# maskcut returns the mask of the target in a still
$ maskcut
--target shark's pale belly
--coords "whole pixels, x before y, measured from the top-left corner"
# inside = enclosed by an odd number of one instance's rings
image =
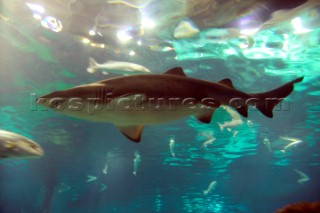
[[[212,112],[213,108],[194,106],[184,107],[186,106],[174,106],[164,105],[157,107],[147,107],[112,109],[113,108],[104,107],[96,111],[85,109],[81,111],[62,111],[62,113],[71,116],[94,122],[109,122],[114,124],[123,126],[140,125],[158,124],[170,122],[176,120],[192,115],[196,115],[200,113],[207,112]]]

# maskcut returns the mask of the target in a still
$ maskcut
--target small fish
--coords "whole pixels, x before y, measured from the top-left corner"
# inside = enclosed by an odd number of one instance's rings
[[[303,172],[297,169],[294,169],[292,170],[299,174],[301,178],[296,181],[301,184],[302,184],[310,180],[310,178]]]
[[[252,128],[253,126],[253,124],[251,120],[247,120],[247,124],[249,128]]]
[[[174,148],[175,144],[175,140],[172,138],[171,137],[169,144],[170,150],[170,154],[171,152],[172,157],[175,157]]]
[[[103,184],[101,184],[100,192],[101,191],[103,191],[107,189],[108,188],[107,185]]]
[[[212,144],[216,139],[217,138],[212,138],[207,140],[202,144],[203,149],[204,148],[207,148],[207,146]]]
[[[203,195],[205,196],[210,193],[214,188],[215,190],[216,184],[217,186],[217,181],[212,181],[209,185],[207,189],[203,191]]]
[[[280,139],[289,141],[292,143],[287,144],[281,151],[281,152],[286,153],[286,151],[290,150],[291,148],[295,147],[299,144],[303,142],[301,139],[287,137],[281,136]]]
[[[105,176],[108,172],[108,164],[106,163],[103,170],[102,171],[103,174],[104,172]]]
[[[238,113],[229,107],[226,106],[225,108],[226,112],[228,112],[232,118],[232,120],[231,121],[227,121],[222,124],[218,123],[220,130],[223,131],[225,127],[226,129],[227,127],[227,129],[235,127],[243,124],[243,122],[241,118]]]
[[[289,137],[284,136],[280,136],[280,139],[283,140],[289,141],[292,142],[301,142],[301,139]]]
[[[207,148],[207,146],[212,144],[212,143],[217,139],[213,137],[207,140],[202,144],[202,148]]]
[[[44,154],[44,152],[40,145],[33,141],[29,139],[18,134],[3,130],[0,130],[0,159],[9,158],[33,158],[42,157]]]
[[[225,130],[223,129],[227,127],[229,128],[241,125],[242,123],[243,125],[243,121],[241,120],[232,120],[230,121],[225,122],[222,124],[218,123],[220,130],[222,131]]]
[[[58,193],[63,193],[61,192],[69,191],[71,188],[72,187],[62,182],[59,186]]]
[[[135,158],[133,159],[134,163],[134,169],[133,174],[136,175],[137,175],[137,171],[140,163],[141,161],[141,157],[138,151],[135,151],[134,156],[135,154]]]
[[[150,73],[150,70],[140,65],[128,62],[113,61],[109,61],[103,64],[98,64],[94,59],[90,57],[89,60],[89,66],[86,70],[90,73],[94,73],[98,70],[100,70],[104,73],[102,74],[108,74],[108,72],[112,73],[121,74],[126,74],[124,75],[133,74],[137,74]]]
[[[208,139],[203,143],[201,147],[203,148],[207,148],[207,146],[212,144],[216,139],[213,135],[213,132],[211,131],[209,132],[203,132],[200,134]]]
[[[269,139],[268,138],[264,138],[263,140],[263,144],[266,146],[270,153],[271,152],[272,153],[271,145]]]
[[[89,175],[87,175],[87,179],[88,178],[87,182],[91,182],[97,180],[97,177]]]
[[[238,135],[239,131],[233,131],[233,138],[234,138]]]

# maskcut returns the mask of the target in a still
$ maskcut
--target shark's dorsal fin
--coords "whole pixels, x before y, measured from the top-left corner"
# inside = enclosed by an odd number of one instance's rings
[[[182,76],[186,77],[186,75],[181,67],[175,67],[163,73],[164,74],[175,75]]]
[[[230,79],[226,78],[227,79],[224,79],[218,82],[219,83],[231,88],[234,88],[232,81]]]
[[[143,125],[138,125],[134,126],[116,126],[126,137],[132,141],[137,143],[140,142],[141,138],[141,134],[144,127]]]

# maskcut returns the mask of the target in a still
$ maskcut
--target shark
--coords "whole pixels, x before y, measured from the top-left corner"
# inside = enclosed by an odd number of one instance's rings
[[[90,57],[89,60],[89,65],[87,69],[88,73],[94,73],[98,70],[99,70],[103,71],[101,72],[106,75],[110,73],[114,73],[123,75],[140,74],[146,73],[150,73],[149,69],[141,65],[133,63],[128,62],[114,61],[108,61],[105,63],[101,64],[97,63],[94,59]]]
[[[44,152],[40,145],[35,142],[34,141],[23,136],[15,133],[4,130],[0,130],[0,159],[9,159],[14,158],[12,159],[21,158],[19,159],[34,158],[43,157],[44,153]]]
[[[248,117],[248,107],[252,106],[256,108],[267,117],[273,118],[273,108],[293,91],[294,84],[302,81],[303,77],[298,78],[287,83],[275,89],[261,93],[246,93],[236,89],[230,79],[224,79],[218,82],[211,82],[186,76],[186,75],[181,67],[175,67],[161,74],[138,75],[122,76],[82,85],[72,88],[53,92],[36,99],[36,103],[62,114],[71,116],[95,122],[105,122],[112,123],[127,137],[134,142],[140,142],[142,133],[144,126],[160,124],[171,122],[189,116],[193,116],[203,123],[210,123],[214,110],[222,105],[226,105],[232,107],[244,117]]]

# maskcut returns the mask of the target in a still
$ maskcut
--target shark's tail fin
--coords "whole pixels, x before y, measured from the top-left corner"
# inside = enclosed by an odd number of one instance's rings
[[[87,69],[88,72],[90,73],[94,73],[96,70],[96,68],[98,64],[92,57],[89,57],[89,65]]]
[[[253,97],[258,99],[258,103],[256,105],[257,109],[266,116],[271,118],[274,116],[273,115],[272,111],[274,107],[292,92],[294,88],[294,84],[302,81],[304,77],[301,77],[289,82],[282,86],[268,92],[262,93],[253,94]]]

